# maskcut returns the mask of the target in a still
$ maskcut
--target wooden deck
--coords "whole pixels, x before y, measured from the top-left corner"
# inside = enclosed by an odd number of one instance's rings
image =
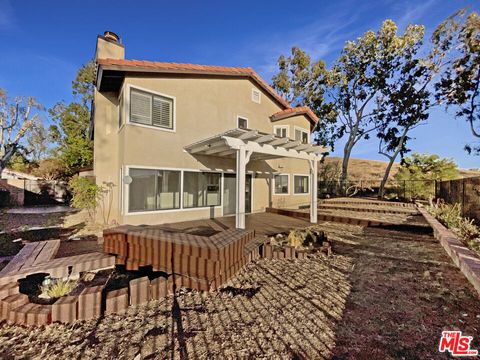
[[[311,225],[308,220],[270,213],[264,212],[266,213],[260,213],[250,214],[246,216],[246,230],[254,230],[257,237],[260,236],[269,236],[284,232],[287,232],[293,228],[303,228]],[[180,222],[164,224],[155,226],[161,229],[177,231],[187,231],[203,227],[207,232],[209,228],[214,231],[221,231],[235,228],[235,216],[228,216],[211,219],[205,219],[201,220]]]

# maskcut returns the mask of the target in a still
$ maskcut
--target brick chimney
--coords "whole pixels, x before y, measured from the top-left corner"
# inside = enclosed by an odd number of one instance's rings
[[[118,59],[125,59],[125,51],[124,46],[121,41],[118,35],[113,32],[109,31],[105,31],[103,36],[101,35],[97,35],[97,41],[96,48],[95,59],[103,59],[107,58]]]

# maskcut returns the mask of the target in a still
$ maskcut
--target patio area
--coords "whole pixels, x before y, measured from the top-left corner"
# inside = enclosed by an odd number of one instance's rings
[[[302,228],[313,225],[307,220],[270,213],[264,213],[246,214],[246,230],[254,230],[256,237],[269,236],[279,233],[288,231],[293,228]],[[155,226],[156,228],[171,231],[180,231],[187,232],[192,229],[199,228],[211,229],[213,231],[221,231],[235,228],[235,216],[226,216],[217,218],[173,223],[166,224]]]

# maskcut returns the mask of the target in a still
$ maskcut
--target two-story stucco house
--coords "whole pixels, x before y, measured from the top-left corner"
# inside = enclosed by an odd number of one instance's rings
[[[316,221],[316,183],[317,163],[329,149],[310,144],[310,133],[318,118],[306,107],[293,108],[250,68],[196,65],[133,60],[125,60],[125,48],[114,33],[107,32],[102,36],[98,36],[96,50],[97,71],[92,130],[94,142],[94,173],[97,183],[110,182],[114,184],[110,217],[120,224],[155,224],[232,215],[236,215],[236,227],[245,227],[245,214],[264,211],[266,207],[298,208],[303,205],[311,205],[311,220]]]

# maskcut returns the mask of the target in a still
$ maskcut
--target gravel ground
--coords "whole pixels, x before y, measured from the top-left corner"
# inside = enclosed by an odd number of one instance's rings
[[[82,322],[69,326],[56,324],[43,328],[28,329],[3,324],[0,328],[0,358],[17,356],[35,359],[57,358],[68,359],[86,358],[91,359],[131,359],[140,354],[141,358],[219,359],[250,358],[260,359],[329,358],[335,345],[334,329],[342,314],[350,288],[347,277],[352,265],[348,259],[342,256],[326,257],[320,255],[304,260],[261,260],[251,263],[220,291],[208,293],[182,290],[175,297],[170,296],[163,302],[152,302],[148,305],[130,309],[126,315],[108,316],[98,321]]]
[[[320,255],[304,260],[261,260],[250,263],[220,291],[205,293],[182,290],[162,301],[131,309],[127,314],[108,316],[97,321],[79,322],[69,326],[56,324],[43,328],[27,328],[0,324],[0,358],[65,359],[230,359],[234,358],[257,359],[382,359],[429,359],[450,358],[437,350],[442,330],[460,330],[473,337],[472,348],[480,349],[480,303],[478,294],[424,226],[405,228],[370,228],[322,221],[319,226],[333,243],[334,257]],[[375,214],[365,212],[365,218],[373,218]],[[418,225],[425,225],[420,218],[416,218]]]

